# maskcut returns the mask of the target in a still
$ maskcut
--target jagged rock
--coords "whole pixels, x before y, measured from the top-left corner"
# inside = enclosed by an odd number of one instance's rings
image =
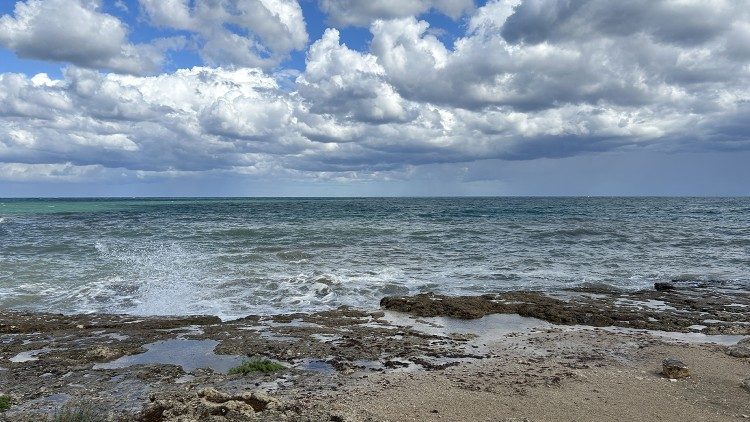
[[[663,360],[662,365],[662,374],[668,378],[673,379],[678,379],[685,378],[690,376],[689,368],[686,364],[679,360],[670,358]]]
[[[217,403],[223,403],[231,400],[231,396],[209,387],[202,390],[198,392],[198,396],[201,397],[210,402]]]
[[[281,404],[279,400],[262,391],[256,391],[252,392],[245,392],[233,399],[239,400],[251,406],[257,413],[268,409],[278,408]]]
[[[229,422],[252,421],[256,420],[256,412],[269,411],[281,408],[281,402],[262,391],[246,392],[236,395],[231,395],[212,388],[205,388],[196,393],[188,394],[175,392],[169,393],[160,393],[151,397],[151,403],[141,412],[141,420],[148,422],[169,422],[200,421],[224,421]]]
[[[735,345],[731,346],[727,349],[727,354],[734,357],[743,358],[750,358],[750,337],[749,337],[742,340]]]
[[[122,351],[105,346],[98,346],[91,350],[86,353],[86,357],[92,360],[97,361],[107,361],[115,359],[123,355]]]
[[[664,291],[673,290],[676,288],[674,284],[669,282],[655,282],[654,285],[655,290],[660,291]]]

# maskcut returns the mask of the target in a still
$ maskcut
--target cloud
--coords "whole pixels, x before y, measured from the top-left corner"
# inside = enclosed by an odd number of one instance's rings
[[[100,0],[29,0],[16,3],[13,15],[3,15],[0,19],[0,44],[16,53],[19,57],[71,63],[81,67],[106,69],[122,73],[143,74],[157,71],[162,67],[164,60],[164,49],[175,47],[179,40],[175,39],[154,44],[133,44],[127,41],[128,27],[114,16],[100,12],[101,4]]]
[[[230,70],[199,68],[151,77],[142,77],[106,74],[74,68],[67,70],[63,80],[51,80],[42,74],[30,79],[17,74],[3,74],[0,79],[0,161],[34,164],[69,162],[75,165],[99,165],[137,170],[159,171],[174,170],[202,170],[253,165],[255,153],[278,148],[277,142],[285,142],[280,131],[289,120],[285,96],[277,88],[275,81],[256,69]]]
[[[50,164],[0,163],[0,180],[4,181],[15,182],[49,181],[64,182],[76,182],[92,178],[99,178],[106,172],[105,168],[97,165],[87,166],[75,166],[70,163]]]
[[[0,74],[0,161],[42,172],[61,166],[106,169],[79,173],[94,177],[120,171],[145,178],[206,172],[317,180],[358,180],[408,177],[420,166],[492,160],[527,160],[637,151],[668,153],[749,150],[750,59],[746,2],[716,2],[714,10],[704,10],[703,2],[673,1],[635,2],[617,6],[623,22],[617,27],[605,23],[614,19],[612,10],[599,1],[496,0],[471,11],[464,34],[449,45],[429,33],[430,25],[413,17],[374,21],[370,27],[373,36],[368,52],[348,47],[337,29],[329,29],[308,48],[303,72],[243,67],[198,67],[150,76],[111,74],[70,66],[58,80],[41,75]],[[152,23],[196,33],[207,45],[213,33],[210,29],[245,18],[236,7],[251,7],[250,3],[164,1],[143,4]],[[280,12],[275,21],[247,23],[253,35],[239,36],[249,43],[267,44],[275,50],[266,56],[254,46],[238,52],[254,55],[263,67],[305,42],[295,13]],[[692,33],[660,23],[673,14],[682,18]],[[285,10],[280,3],[251,2],[271,13]],[[292,11],[299,7],[296,3],[283,3]],[[705,21],[689,18],[705,12]]]
[[[579,2],[530,0],[525,2],[515,1],[496,1],[479,8],[469,21],[467,34],[448,47],[428,32],[429,23],[411,18],[375,22],[372,26],[372,52],[385,70],[386,78],[405,99],[477,110],[489,107],[506,107],[518,111],[556,108],[567,104],[612,107],[646,107],[654,103],[683,112],[694,112],[696,107],[721,108],[726,95],[747,98],[747,62],[742,41],[746,35],[747,2],[717,2],[717,8],[709,13],[701,5],[705,2],[686,2],[693,6],[677,11],[672,2],[629,2],[627,16],[650,15],[649,19],[631,19],[618,30],[602,23],[614,19],[609,2]],[[683,17],[691,35],[676,29],[670,30],[670,14]]]
[[[503,26],[502,33],[505,39],[515,43],[521,41],[528,43],[553,42],[594,36],[627,37],[639,34],[645,35],[657,42],[671,43],[685,46],[705,43],[719,36],[726,30],[725,26],[726,22],[747,17],[747,3],[743,1],[721,0],[710,1],[638,0],[614,3],[602,0],[587,0],[572,2],[565,0],[535,0],[522,2],[516,6],[513,14]]]
[[[371,0],[367,1],[351,0],[319,0],[319,8],[329,15],[329,20],[336,25],[345,26],[367,26],[375,20],[401,18],[420,15],[433,9],[455,19],[474,8],[474,0]]]
[[[200,54],[205,63],[212,65],[231,65],[257,67],[274,67],[292,51],[303,49],[307,44],[308,36],[302,10],[296,0],[222,0],[190,3],[186,0],[139,0],[141,7],[152,24],[159,27],[187,31],[194,34],[200,47]]]
[[[338,30],[328,29],[318,41],[309,48],[306,72],[297,81],[299,90],[314,114],[334,114],[343,119],[364,122],[380,123],[409,120],[414,117],[404,100],[400,96],[384,79],[384,69],[377,62],[376,57],[351,50],[345,45],[340,44]]]

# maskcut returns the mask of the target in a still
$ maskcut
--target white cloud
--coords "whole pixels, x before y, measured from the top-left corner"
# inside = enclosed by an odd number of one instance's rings
[[[297,81],[300,92],[305,99],[311,111],[320,114],[332,113],[345,119],[366,122],[406,121],[414,116],[408,110],[408,105],[390,85],[384,81],[384,70],[377,62],[376,57],[351,50],[345,45],[340,44],[338,30],[328,29],[320,40],[313,44],[309,49],[306,71]]]
[[[99,179],[107,170],[99,165],[87,166],[75,166],[70,163],[52,164],[0,163],[0,180],[14,182],[53,181],[62,182],[66,181],[77,182],[95,178]]]
[[[494,1],[478,9],[470,19],[467,34],[449,48],[429,33],[427,22],[409,18],[372,23],[372,51],[385,70],[386,78],[404,98],[414,101],[435,103],[472,109],[491,107],[508,107],[518,110],[532,110],[558,107],[568,104],[587,104],[607,106],[647,106],[655,103],[685,112],[696,106],[722,108],[718,103],[728,93],[747,97],[746,83],[749,73],[738,39],[743,37],[743,23],[750,8],[748,2],[720,2],[718,9],[706,15],[709,21],[725,23],[708,25],[696,18],[690,19],[681,11],[686,26],[694,28],[690,34],[653,23],[668,19],[673,2],[648,2],[626,15],[645,15],[657,10],[659,16],[646,20],[631,19],[618,30],[603,24],[613,13],[604,2],[591,0],[577,3],[551,1]],[[686,9],[698,17],[706,11],[695,2],[694,7]]]
[[[621,6],[624,23],[616,28],[604,24],[613,12],[594,0],[579,2],[573,11],[568,1],[492,1],[472,12],[464,35],[448,46],[429,33],[429,24],[411,17],[373,22],[371,51],[357,51],[344,44],[337,29],[329,29],[309,47],[304,72],[278,71],[272,74],[258,68],[198,67],[152,76],[121,75],[70,67],[60,80],[40,75],[0,74],[0,161],[32,171],[37,168],[54,178],[53,166],[94,167],[108,170],[85,175],[106,175],[114,168],[144,177],[219,172],[332,180],[405,177],[420,165],[495,159],[527,159],[574,156],[592,152],[636,149],[665,151],[750,150],[750,58],[743,43],[748,33],[745,2],[717,2],[717,10],[705,11],[700,2],[687,2],[680,15],[697,33],[688,34],[653,21],[667,17],[675,2],[636,2]],[[196,3],[175,0],[151,3],[148,15],[155,24],[188,30],[215,41],[195,25],[246,19],[226,2]],[[259,45],[273,45],[277,55],[304,42],[301,31],[292,36],[283,27],[300,25],[293,11],[300,6],[290,3],[255,2],[251,5],[281,12],[266,28],[254,21],[247,24],[255,34],[237,42],[250,43],[239,54],[260,54]],[[706,14],[707,23],[684,16],[685,12]],[[648,20],[631,18],[654,12]],[[281,39],[268,42],[278,30]]]
[[[196,2],[191,6],[187,0],[139,0],[141,6],[152,24],[161,27],[189,31],[197,35],[200,46],[200,53],[205,62],[212,65],[231,65],[261,67],[272,67],[276,65],[292,51],[303,49],[308,41],[308,36],[302,10],[296,0],[221,0],[206,2]],[[240,30],[231,30],[230,26]]]
[[[16,3],[13,15],[3,15],[0,19],[0,45],[12,50],[20,57],[53,61],[68,62],[82,67],[110,69],[117,72],[139,74],[154,72],[160,69],[164,60],[164,45],[160,46],[149,44],[132,44],[127,41],[128,27],[115,17],[100,11],[101,5],[100,0],[29,0]]]

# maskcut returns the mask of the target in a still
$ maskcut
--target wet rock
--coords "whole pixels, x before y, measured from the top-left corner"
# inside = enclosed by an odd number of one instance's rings
[[[686,364],[679,360],[673,358],[669,358],[662,361],[662,374],[666,377],[672,379],[677,379],[686,378],[690,376],[689,368]]]
[[[675,290],[676,288],[674,284],[669,282],[655,282],[654,285],[655,290],[660,291],[664,291]]]
[[[408,367],[410,363],[393,360],[388,360],[383,364],[385,368],[393,369],[407,367]]]
[[[731,346],[727,349],[727,354],[734,357],[743,358],[750,358],[750,337],[749,337],[742,340],[735,345]]]
[[[625,292],[590,287],[571,290],[566,294],[557,296],[535,291],[506,292],[476,296],[450,296],[425,293],[412,296],[392,296],[383,298],[380,303],[382,308],[411,314],[417,317],[434,317],[439,316],[463,319],[476,319],[492,313],[514,314],[540,319],[551,323],[568,325],[611,326],[679,332],[690,332],[692,326],[702,324],[705,319],[719,320],[706,329],[707,334],[750,334],[750,320],[747,313],[727,312],[727,307],[750,306],[750,300],[745,293],[707,292],[681,286],[668,295],[660,291],[648,290]]]
[[[90,360],[97,361],[107,361],[112,360],[118,358],[124,354],[121,350],[115,349],[105,346],[98,346],[91,350],[86,353],[86,357]]]
[[[381,300],[380,306],[386,309],[395,310],[409,313],[413,315],[425,317],[440,316],[448,316],[461,319],[478,319],[488,314],[496,312],[494,303],[486,297],[482,296],[471,296],[449,297],[427,293],[410,297],[406,296],[398,296],[386,297]]]

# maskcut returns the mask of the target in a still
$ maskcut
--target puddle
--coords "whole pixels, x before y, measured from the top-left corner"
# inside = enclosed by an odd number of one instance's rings
[[[288,322],[278,322],[265,318],[261,318],[258,322],[262,323],[268,327],[285,327],[308,328],[322,328],[322,326],[318,324],[304,321],[299,318],[293,319]]]
[[[677,332],[671,332],[655,330],[644,330],[619,327],[598,327],[609,332],[617,333],[632,334],[645,333],[654,336],[681,342],[695,344],[715,344],[728,346],[736,344],[746,336],[742,335],[710,335],[698,332],[689,332],[685,333]],[[597,327],[581,326],[573,326],[569,329],[594,329]]]
[[[48,348],[43,348],[41,349],[37,349],[18,353],[17,355],[9,359],[12,362],[17,363],[21,363],[39,360],[38,355],[52,351],[54,349]]]
[[[169,329],[162,329],[158,331],[174,333],[178,333],[177,339],[184,339],[185,336],[192,335],[201,335],[205,333],[202,327],[195,325],[190,325],[188,326],[180,327]]]
[[[286,335],[278,334],[268,331],[261,331],[259,334],[263,339],[281,342],[295,342],[301,340],[297,337],[291,336]]]
[[[552,324],[535,318],[525,317],[515,314],[491,314],[478,319],[470,320],[465,320],[446,317],[435,317],[414,319],[407,314],[389,311],[385,315],[384,319],[393,325],[411,328],[426,334],[448,337],[452,334],[470,334],[476,336],[475,341],[487,342],[503,340],[508,334],[523,332],[528,332],[542,329],[553,328]]]
[[[554,327],[566,330],[589,330],[598,328],[589,326],[566,326],[554,325],[535,318],[523,317],[516,314],[492,314],[476,320],[464,320],[441,317],[414,319],[407,314],[388,311],[384,317],[389,323],[399,326],[408,326],[415,330],[429,334],[448,337],[451,333],[464,334],[473,334],[477,336],[470,344],[498,342],[507,340],[512,333],[530,332]],[[698,332],[691,332],[685,333],[654,330],[642,330],[619,327],[597,327],[611,332],[624,333],[645,333],[658,337],[689,343],[707,343],[723,345],[734,345],[746,336],[740,335],[710,335]],[[660,303],[647,303],[651,306],[660,306]],[[695,325],[694,329],[706,327]]]
[[[174,383],[177,384],[183,384],[194,380],[195,378],[195,376],[188,374],[181,376],[174,380]]]
[[[545,292],[546,295],[553,298],[569,302],[573,299],[577,299],[581,297],[585,297],[596,300],[603,299],[607,299],[611,296],[605,294],[586,292],[569,291],[563,290],[559,291]]]
[[[651,299],[647,300],[635,300],[623,298],[617,298],[614,303],[615,306],[630,307],[634,307],[640,310],[645,309],[650,309],[662,311],[673,310],[677,309],[665,303],[664,301]]]
[[[201,340],[173,339],[151,343],[144,346],[148,351],[136,355],[124,356],[114,361],[94,365],[94,369],[115,369],[144,364],[169,364],[181,366],[185,372],[190,372],[200,368],[209,368],[216,372],[227,373],[229,369],[242,363],[246,358],[241,356],[225,355],[217,355],[213,351],[219,341],[212,340]]]
[[[334,342],[338,341],[342,339],[342,336],[338,335],[330,334],[314,333],[316,334],[311,334],[310,337],[311,337],[322,343]]]
[[[306,358],[295,362],[294,367],[303,370],[312,371],[327,374],[331,374],[336,372],[335,368],[329,363],[320,359]]]
[[[122,341],[126,340],[130,337],[129,336],[117,333],[108,333],[103,336],[104,337],[117,341]]]

